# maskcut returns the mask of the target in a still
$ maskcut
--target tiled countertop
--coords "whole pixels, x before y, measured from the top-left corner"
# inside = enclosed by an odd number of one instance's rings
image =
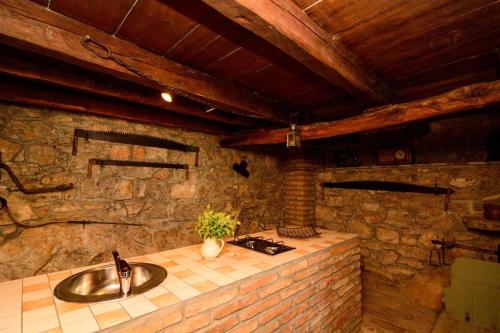
[[[154,311],[208,292],[286,263],[333,245],[339,244],[357,236],[350,234],[321,230],[321,237],[300,240],[278,237],[275,230],[254,234],[283,241],[287,245],[295,247],[297,249],[274,256],[270,256],[246,249],[226,244],[219,258],[213,261],[206,261],[200,257],[200,244],[126,259],[130,262],[148,262],[160,265],[167,269],[168,275],[165,281],[159,286],[143,294],[105,303],[85,304],[63,302],[55,298],[52,293],[56,285],[65,278],[80,271],[103,265],[91,266],[0,283],[0,333],[63,332],[94,332],[141,316]]]

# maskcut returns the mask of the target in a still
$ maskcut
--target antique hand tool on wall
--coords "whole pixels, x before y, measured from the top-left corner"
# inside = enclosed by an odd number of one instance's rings
[[[192,152],[196,153],[195,162],[195,166],[198,166],[199,154],[199,147],[192,146],[166,139],[152,136],[132,133],[127,133],[107,131],[97,131],[81,129],[75,129],[74,132],[73,147],[72,154],[76,156],[77,152],[78,138],[83,138],[88,141],[89,139],[126,144],[160,148],[186,152]]]
[[[92,175],[92,165],[109,166],[125,166],[140,167],[159,168],[182,169],[186,170],[186,179],[189,179],[189,165],[185,164],[160,163],[158,162],[136,161],[119,160],[97,159],[89,159],[87,176],[89,179]]]
[[[497,256],[497,262],[500,263],[500,244],[498,245],[496,250],[477,247],[458,243],[454,241],[448,241],[444,238],[440,239],[435,239],[431,240],[432,244],[435,246],[431,249],[429,257],[429,265],[438,266],[442,266],[446,265],[445,255],[446,253],[446,249],[458,248],[481,253],[489,254]],[[436,264],[434,261],[434,256],[437,256],[438,261]]]
[[[449,206],[450,196],[455,192],[449,185],[447,188],[443,187],[438,187],[436,183],[434,186],[417,185],[408,183],[385,181],[373,181],[354,181],[332,182],[326,182],[322,183],[322,195],[324,198],[324,188],[335,188],[350,189],[363,190],[386,191],[392,192],[413,193],[445,195],[444,211],[447,211]]]
[[[73,184],[71,183],[54,186],[45,187],[30,189],[25,188],[16,176],[10,167],[6,164],[1,161],[1,152],[0,154],[0,169],[4,169],[21,192],[27,194],[36,194],[56,192],[69,190],[73,188]]]

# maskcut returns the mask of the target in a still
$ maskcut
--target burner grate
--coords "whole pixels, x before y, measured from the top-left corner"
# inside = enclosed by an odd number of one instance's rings
[[[288,251],[295,249],[294,247],[287,246],[281,241],[275,241],[271,238],[265,240],[262,236],[256,237],[245,236],[246,237],[233,240],[227,243],[231,244],[269,255],[276,255]]]

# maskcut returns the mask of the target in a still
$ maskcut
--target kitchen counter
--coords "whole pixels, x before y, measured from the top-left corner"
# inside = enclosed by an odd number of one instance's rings
[[[359,324],[361,312],[359,239],[356,235],[322,230],[319,237],[301,240],[278,237],[275,230],[253,234],[276,240],[283,240],[285,244],[297,249],[271,256],[232,245],[226,244],[219,258],[209,262],[200,257],[200,244],[126,259],[127,261],[149,262],[163,266],[169,272],[166,280],[159,286],[143,294],[105,303],[85,304],[63,302],[55,298],[52,293],[56,285],[68,276],[98,265],[42,275],[0,283],[0,333],[13,332],[93,332],[101,330],[108,332],[155,332],[163,329],[174,332],[189,332],[203,329],[210,332],[240,329],[250,331],[262,326],[278,328],[301,328],[307,330],[315,325],[352,328]]]

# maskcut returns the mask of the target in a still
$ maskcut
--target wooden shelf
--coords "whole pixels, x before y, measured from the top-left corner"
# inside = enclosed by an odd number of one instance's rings
[[[493,232],[500,232],[500,220],[489,220],[481,216],[466,216],[464,217],[463,218],[463,222],[466,226],[468,229],[472,229]]]

